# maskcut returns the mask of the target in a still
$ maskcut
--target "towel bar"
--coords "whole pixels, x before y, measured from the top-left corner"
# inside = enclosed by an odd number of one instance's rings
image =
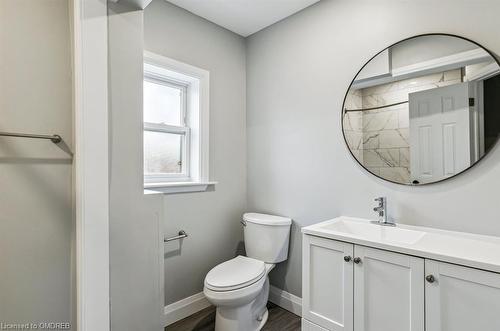
[[[184,230],[180,230],[178,233],[178,235],[173,237],[167,238],[164,239],[164,242],[168,242],[176,240],[179,240],[188,237],[188,235]]]

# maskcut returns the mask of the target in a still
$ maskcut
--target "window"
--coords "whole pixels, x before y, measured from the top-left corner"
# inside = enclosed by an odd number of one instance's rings
[[[146,188],[168,188],[163,192],[194,191],[204,190],[212,182],[208,182],[208,72],[155,54],[145,53],[143,92],[144,105],[143,110],[144,132],[144,180]]]
[[[157,77],[145,71],[144,80],[144,159],[144,169],[146,177],[153,180],[165,180],[174,179],[182,181],[188,180],[190,176],[188,165],[189,155],[189,139],[190,133],[186,123],[186,100],[187,86],[169,80],[165,77]]]

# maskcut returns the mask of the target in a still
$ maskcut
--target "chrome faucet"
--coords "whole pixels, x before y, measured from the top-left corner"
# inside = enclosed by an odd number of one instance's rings
[[[381,225],[390,226],[395,226],[395,225],[394,221],[389,220],[387,213],[387,198],[385,197],[379,197],[374,200],[380,203],[377,207],[373,208],[374,211],[378,213],[379,218],[380,219],[374,223],[376,223]]]

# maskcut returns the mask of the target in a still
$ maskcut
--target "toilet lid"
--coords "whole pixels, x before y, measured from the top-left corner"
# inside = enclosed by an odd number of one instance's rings
[[[230,260],[220,264],[209,271],[205,279],[205,286],[210,289],[216,291],[229,291],[245,287],[254,283],[261,279],[265,273],[265,266],[264,262],[254,259],[242,256],[238,256]]]

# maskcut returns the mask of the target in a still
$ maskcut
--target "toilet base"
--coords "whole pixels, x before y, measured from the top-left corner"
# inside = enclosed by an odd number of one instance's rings
[[[249,319],[247,315],[241,315],[244,314],[250,314],[249,310],[241,310],[242,306],[238,309],[233,309],[230,311],[226,308],[217,308],[215,328],[215,331],[258,331],[262,329],[266,323],[268,319],[268,312],[267,307],[260,321],[256,318]]]
[[[256,299],[244,305],[235,307],[227,306],[218,306],[216,312],[215,331],[260,331],[267,321],[268,317],[268,311],[266,306],[269,293],[269,280],[266,278],[265,284]]]
[[[267,307],[262,318],[262,320],[259,326],[258,330],[261,330],[266,323],[268,319],[269,313]]]

